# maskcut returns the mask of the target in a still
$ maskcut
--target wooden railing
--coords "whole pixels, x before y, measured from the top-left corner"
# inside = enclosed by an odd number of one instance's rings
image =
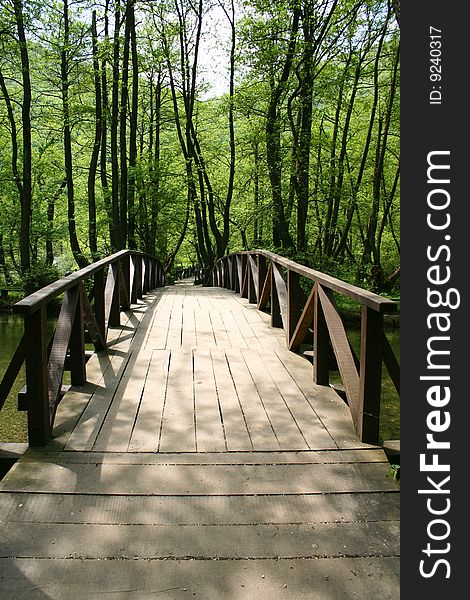
[[[97,351],[106,349],[108,328],[120,326],[120,312],[127,309],[147,292],[165,284],[163,269],[156,259],[146,254],[128,250],[124,250],[96,262],[57,281],[26,297],[13,306],[14,312],[24,316],[24,334],[0,384],[0,405],[1,409],[24,362],[26,367],[26,389],[19,397],[20,409],[27,410],[29,446],[45,446],[50,438],[57,407],[62,395],[62,384],[64,369],[70,370],[71,384],[79,386],[86,384],[86,372],[85,331]],[[47,304],[62,294],[61,307],[54,333],[48,342],[46,334]]]
[[[213,270],[213,284],[238,292],[261,310],[270,308],[272,327],[284,327],[287,347],[293,351],[299,348],[313,324],[313,380],[320,385],[329,385],[330,355],[330,342],[336,358],[356,432],[362,441],[376,444],[379,438],[380,405],[383,361],[399,394],[400,369],[398,362],[384,332],[383,325],[383,314],[396,312],[396,304],[390,300],[267,251],[258,250],[232,254],[219,260]],[[347,337],[342,318],[336,304],[333,291],[345,296],[362,305],[360,355],[358,359]],[[300,285],[300,276],[314,282],[308,297]]]

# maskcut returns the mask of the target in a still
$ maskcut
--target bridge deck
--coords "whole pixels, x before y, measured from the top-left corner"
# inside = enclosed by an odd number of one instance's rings
[[[110,354],[94,355],[87,364],[87,385],[69,390],[58,408],[53,439],[45,449],[30,449],[0,484],[1,591],[2,598],[96,598],[105,592],[107,598],[300,599],[399,598],[399,493],[382,450],[357,441],[346,405],[329,389],[312,384],[311,364],[286,350],[283,331],[270,328],[269,318],[232,292],[176,284],[148,295],[123,321],[123,327],[113,330]]]

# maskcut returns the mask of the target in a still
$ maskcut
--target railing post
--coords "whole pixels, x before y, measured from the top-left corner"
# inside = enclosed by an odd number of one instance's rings
[[[218,263],[218,287],[223,287],[223,280],[224,268],[223,261],[221,258]]]
[[[232,263],[233,265],[232,257],[228,255],[227,260],[227,288],[230,290],[234,289],[233,288],[232,284],[233,274],[233,268]]]
[[[362,309],[361,330],[360,375],[359,401],[360,415],[359,423],[361,440],[370,443],[377,443],[379,438],[380,399],[381,395],[382,361],[383,331],[383,314],[364,305]]]
[[[152,258],[150,258],[150,277],[149,284],[150,290],[153,290],[157,287],[156,282],[156,261]]]
[[[262,293],[264,286],[267,274],[267,261],[265,256],[258,254],[258,288],[259,292],[258,303],[257,302],[258,309],[260,308],[261,298]]]
[[[287,318],[287,340],[289,345],[295,330],[298,321],[300,317],[300,283],[299,285],[300,278],[298,273],[289,269],[287,275],[287,293],[288,297]]]
[[[141,255],[135,255],[135,293],[136,300],[142,298],[142,259]]]
[[[104,271],[104,267],[94,274],[94,312],[97,324],[104,341],[106,339],[105,306],[105,292]]]
[[[228,261],[227,257],[223,257],[221,262],[222,264],[222,278],[223,276],[222,282],[222,286],[226,289],[228,289]]]
[[[275,281],[274,268],[274,263],[271,272],[271,297],[270,301],[271,307],[271,327],[281,327],[283,326],[281,313],[277,289]]]
[[[70,361],[71,383],[75,386],[80,386],[86,384],[86,369],[85,352],[84,329],[83,300],[84,289],[81,282],[78,287],[78,299],[72,326],[69,344],[70,354]]]
[[[29,445],[33,447],[46,445],[50,437],[51,427],[50,418],[48,388],[46,325],[46,305],[41,305],[39,309],[32,313],[24,316],[25,335],[28,341],[26,345],[26,379],[27,401],[28,435]]]
[[[254,274],[251,266],[250,255],[247,258],[247,268],[248,298],[249,303],[257,304],[257,300],[254,279]]]
[[[131,298],[130,281],[130,267],[129,263],[130,259],[130,255],[123,257],[120,262],[124,287],[123,293],[120,294],[121,299],[122,309],[125,310],[129,310],[132,302]]]
[[[112,286],[112,290],[109,289],[107,284],[108,291],[107,289],[108,294],[112,293],[112,297],[107,300],[111,302],[108,322],[108,326],[115,327],[120,327],[120,296],[119,273],[119,260],[110,265]]]
[[[314,342],[313,377],[316,384],[321,385],[329,385],[329,338],[328,329],[318,293],[318,283],[315,283],[314,316]]]
[[[236,273],[235,286],[235,290],[237,293],[241,293],[242,288],[243,284],[243,274],[242,257],[239,253],[236,256]]]
[[[241,258],[241,263],[242,281],[240,289],[240,293],[241,297],[248,298],[247,272],[248,267],[247,260],[247,255],[242,253]]]
[[[151,264],[150,257],[145,256],[146,274],[146,292],[144,293],[148,293],[151,289]]]

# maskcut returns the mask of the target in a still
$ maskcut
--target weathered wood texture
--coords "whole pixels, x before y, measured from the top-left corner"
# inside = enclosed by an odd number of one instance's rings
[[[306,338],[313,321],[313,377],[316,384],[325,385],[329,384],[330,356],[330,344],[336,358],[356,431],[361,440],[370,443],[377,443],[379,438],[380,403],[382,372],[382,361],[389,372],[396,389],[399,394],[399,364],[383,332],[383,314],[396,310],[396,304],[391,300],[264,250],[256,250],[237,253],[221,258],[214,267],[213,283],[238,292],[261,310],[269,309],[271,326],[284,328],[287,348],[295,351]],[[360,360],[355,356],[347,336],[341,315],[335,302],[334,293],[340,294],[358,303],[362,311]],[[226,280],[222,283],[219,274],[226,271],[229,265],[237,262],[239,287]],[[308,296],[301,284],[301,277],[309,281],[311,290]]]
[[[109,329],[120,326],[122,312],[130,309],[132,301],[142,297],[150,288],[164,285],[163,269],[156,259],[137,251],[123,250],[67,276],[26,297],[13,306],[13,310],[24,317],[24,335],[0,384],[0,410],[14,383],[22,364],[26,362],[26,385],[18,398],[20,410],[28,410],[28,437],[30,446],[43,446],[47,444],[54,422],[57,406],[60,401],[64,371],[69,369],[72,385],[82,386],[87,380],[86,366],[85,333],[94,345],[96,351],[105,350]],[[46,341],[46,319],[48,304],[63,294],[60,312],[55,330],[48,345]],[[93,279],[93,285],[89,298],[85,291],[85,285]]]
[[[121,315],[121,327],[109,330],[108,351],[94,354],[87,364],[87,384],[70,388],[58,406],[52,438],[46,448],[30,448],[0,483],[0,596],[61,599],[98,597],[131,598],[277,599],[399,599],[399,496],[397,484],[387,476],[390,467],[382,449],[359,442],[348,408],[331,389],[313,384],[308,361],[286,350],[284,331],[270,327],[270,317],[244,299],[225,289],[178,285],[151,292]]]

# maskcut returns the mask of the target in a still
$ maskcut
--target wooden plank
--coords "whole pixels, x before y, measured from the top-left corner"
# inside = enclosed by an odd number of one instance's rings
[[[245,362],[239,352],[231,350],[226,352],[229,367],[250,436],[251,441],[255,450],[279,450],[280,446],[268,417]]]
[[[90,598],[103,595],[118,597],[167,597],[180,600],[194,596],[206,600],[244,600],[251,599],[262,600],[311,599],[314,588],[316,598],[340,600],[359,598],[363,600],[373,600],[380,598],[396,600],[400,584],[400,566],[398,557],[374,557],[296,559],[290,560],[245,560],[240,561],[188,560],[180,561],[170,560],[154,561],[90,560],[86,561],[60,558],[55,560],[15,559],[3,559],[0,564],[3,576],[0,582],[0,590],[4,598],[17,598],[24,594],[25,584],[31,591],[27,592],[30,599],[51,598],[59,600],[82,597]]]
[[[151,351],[139,352],[134,352],[127,365],[126,370],[112,398],[112,402],[93,445],[93,450],[113,452],[126,451],[128,447],[144,387],[146,383],[151,356]]]
[[[170,315],[167,338],[166,343],[166,347],[170,349],[181,349],[182,324],[183,314],[182,309],[184,297],[184,293],[180,294],[176,291],[174,291],[175,298]]]
[[[66,441],[65,449],[80,451],[91,450],[102,425],[124,370],[131,357],[132,353],[121,354],[118,349],[97,357],[97,361],[88,369],[88,375],[92,391],[88,401],[73,430]],[[68,399],[66,394],[59,407]]]
[[[216,341],[209,313],[209,307],[204,303],[202,307],[197,310],[195,314],[196,339],[198,348],[212,348],[216,346]]]
[[[231,345],[230,337],[227,332],[222,317],[220,310],[220,304],[213,309],[209,310],[209,317],[214,338],[215,338],[215,345],[219,348],[231,348],[232,344]]]
[[[146,525],[215,525],[323,523],[338,520],[339,514],[342,522],[399,520],[399,493],[329,494],[286,496],[281,495],[249,496],[162,496],[117,496],[107,495],[95,496],[71,494],[60,496],[60,502],[55,494],[31,494],[6,492],[1,494],[0,520],[22,523],[36,522],[43,523],[133,524]]]
[[[184,296],[182,311],[182,338],[181,345],[185,348],[190,350],[196,347],[197,343],[195,320],[195,311],[198,305],[197,301],[195,300],[194,295],[187,291]]]
[[[262,359],[265,365],[265,370],[270,373],[280,392],[292,416],[295,420],[305,440],[310,448],[320,448],[337,447],[330,433],[318,415],[314,408],[308,401],[284,365],[279,358],[274,352],[270,353],[267,352],[262,355]]]
[[[214,375],[211,357],[208,350],[198,349],[193,353],[194,365],[194,392],[196,439],[196,450],[199,452],[209,452],[226,451],[226,446],[223,425]]]
[[[163,452],[182,451],[196,451],[195,434],[195,423],[193,393],[193,358],[191,353],[185,354],[177,350],[172,350],[170,360],[166,399],[163,414],[159,451]]]
[[[157,465],[176,465],[180,464],[195,465],[232,465],[267,464],[271,465],[308,464],[317,464],[322,463],[331,464],[370,463],[374,462],[383,463],[389,462],[383,448],[364,446],[357,448],[297,451],[264,451],[252,452],[241,451],[185,453],[157,453],[145,451],[137,453],[121,452],[98,452],[94,451],[74,452],[43,449],[38,450],[30,448],[21,458],[21,462],[34,462],[49,461],[59,465],[82,464],[127,464],[140,465],[144,464]],[[217,362],[214,356],[213,363]],[[225,358],[224,353],[219,353]]]
[[[236,391],[224,352],[219,350],[212,350],[211,353],[213,369],[224,426],[225,436],[228,451],[241,450],[251,450],[253,449],[242,408]]]
[[[248,348],[247,344],[240,329],[239,323],[238,322],[231,310],[227,309],[221,312],[222,320],[230,340],[233,348]]]
[[[145,338],[144,347],[147,349],[165,349],[167,345],[168,332],[172,310],[175,299],[175,295],[170,295],[169,293],[165,293],[156,297],[156,304],[154,308],[154,315],[149,327]]]
[[[117,525],[30,523],[21,528],[15,523],[0,523],[0,531],[4,556],[47,558],[54,559],[68,557],[87,560],[97,558],[138,559],[182,559],[186,557],[230,559],[253,558],[285,558],[364,556],[395,556],[399,554],[398,538],[399,522],[375,522],[372,528],[368,523],[331,523],[284,525],[259,524],[255,527],[248,525],[230,526],[164,525]],[[50,539],[55,543],[43,544],[44,539]]]
[[[297,450],[308,449],[309,447],[297,423],[284,400],[284,399],[274,381],[257,351],[249,349],[242,352],[245,361],[251,374],[252,378],[281,448],[284,450]]]
[[[162,421],[163,409],[165,401],[167,384],[170,355],[170,350],[157,350],[153,351],[138,413],[135,422],[129,443],[128,452],[156,452],[158,448],[160,432]]]
[[[349,408],[333,389],[327,387],[314,384],[311,377],[311,365],[307,360],[284,349],[276,349],[276,353],[293,379],[315,411],[330,434],[332,439],[332,444],[327,447],[349,448],[362,446],[354,429]]]
[[[291,494],[297,495],[331,493],[357,493],[397,491],[398,485],[387,474],[390,469],[388,463],[332,463],[297,464],[203,465],[179,464],[175,465],[155,464],[119,464],[101,463],[98,468],[93,464],[61,465],[50,463],[25,462],[16,463],[0,483],[0,491],[15,492],[37,492],[87,494],[144,495],[148,496],[199,495],[230,495]]]
[[[263,346],[261,342],[258,338],[257,333],[252,326],[252,322],[247,319],[247,315],[251,312],[248,310],[249,304],[241,304],[241,302],[248,302],[244,299],[238,297],[237,301],[230,303],[230,311],[241,335],[244,342],[241,347],[254,348],[261,349]]]

